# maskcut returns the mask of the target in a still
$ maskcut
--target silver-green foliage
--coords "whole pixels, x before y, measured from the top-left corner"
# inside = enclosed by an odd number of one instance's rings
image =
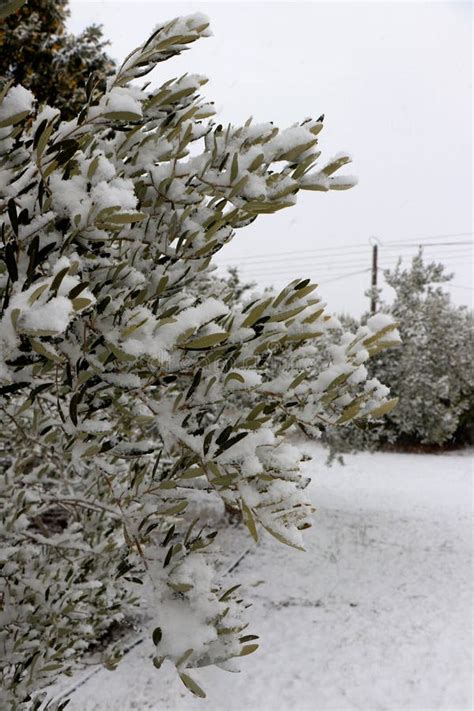
[[[199,525],[200,512],[209,498],[240,509],[251,536],[257,540],[263,529],[290,546],[302,548],[302,531],[310,525],[311,507],[299,469],[301,453],[285,439],[294,424],[317,428],[320,421],[344,422],[353,417],[375,416],[393,405],[382,385],[366,380],[365,359],[399,339],[392,323],[371,324],[341,339],[325,372],[315,380],[309,376],[319,337],[333,325],[312,283],[296,280],[280,292],[257,296],[243,307],[212,273],[212,256],[255,217],[294,205],[298,191],[350,188],[354,180],[332,175],[350,159],[344,154],[316,168],[320,122],[308,119],[282,132],[271,124],[220,127],[212,124],[213,107],[198,97],[205,78],[189,74],[151,90],[130,83],[210,32],[205,17],[194,15],[164,24],[128,57],[102,96],[90,83],[87,104],[75,120],[60,124],[57,110],[34,106],[33,96],[20,87],[11,87],[3,96],[0,112],[1,259],[0,410],[2,414],[1,551],[2,601],[0,641],[4,690],[1,704],[16,708],[60,673],[70,671],[81,653],[101,638],[114,620],[121,621],[145,588],[154,619],[149,629],[156,647],[155,666],[172,659],[185,685],[199,695],[203,694],[186,669],[249,654],[258,646],[246,631],[245,604],[237,589],[226,589],[214,570],[216,533]],[[274,379],[267,376],[264,364],[283,345],[291,343],[292,355]],[[110,652],[104,656],[110,667],[119,659]]]

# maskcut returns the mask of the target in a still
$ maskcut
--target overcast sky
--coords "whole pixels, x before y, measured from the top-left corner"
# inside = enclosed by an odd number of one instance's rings
[[[240,264],[243,276],[279,287],[296,277],[310,277],[318,282],[332,310],[360,314],[369,304],[363,292],[369,283],[370,236],[378,237],[381,266],[394,264],[398,253],[407,259],[420,241],[436,244],[425,248],[426,254],[441,259],[455,274],[450,292],[457,303],[472,303],[472,41],[473,15],[471,2],[184,2],[72,0],[69,28],[76,33],[92,22],[104,24],[104,36],[112,42],[108,52],[119,61],[148,36],[158,22],[199,10],[209,16],[214,36],[194,44],[188,52],[159,65],[150,77],[155,85],[188,72],[204,74],[211,80],[204,88],[205,97],[216,102],[219,122],[239,124],[252,115],[255,121],[271,120],[282,127],[325,113],[325,127],[320,136],[321,160],[346,149],[355,159],[348,172],[358,175],[359,185],[351,191],[330,193],[300,193],[297,206],[270,216],[262,216],[252,225],[237,232],[234,241],[219,254],[219,264]]]

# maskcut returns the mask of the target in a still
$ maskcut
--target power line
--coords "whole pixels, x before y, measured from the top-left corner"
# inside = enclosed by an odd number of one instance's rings
[[[307,254],[322,254],[320,253],[339,251],[344,249],[350,253],[354,251],[358,252],[362,249],[368,249],[368,244],[357,244],[353,245],[347,244],[345,245],[317,249],[303,250],[298,250],[296,254],[300,255]],[[295,255],[295,250],[285,251],[269,253],[254,254],[235,258],[238,262],[247,261],[256,261],[280,258],[284,258]]]
[[[339,281],[339,280],[362,274],[367,273],[371,271],[371,267],[366,267],[366,268],[359,270],[344,273],[330,279],[323,281],[319,282],[319,286],[324,286],[333,282]],[[450,282],[446,282],[446,286],[452,286],[458,288],[470,290],[474,290],[474,288],[462,285],[453,284]],[[285,277],[286,273],[281,274],[275,274],[275,276]],[[294,271],[290,273],[294,276]]]
[[[365,269],[357,271],[346,273],[333,278],[332,279],[321,282],[320,286],[323,286],[332,282],[337,281],[341,279],[360,274],[368,272],[372,270],[369,268],[365,268]]]
[[[324,274],[330,276],[331,272],[346,268],[357,267],[367,264],[366,256],[370,245],[364,243],[339,245],[317,249],[278,252],[247,255],[230,262],[218,264],[221,269],[232,266],[240,268],[247,279],[284,279],[286,275],[294,277],[298,271],[304,270],[305,276],[311,273],[320,277]],[[399,259],[413,259],[413,250],[421,247],[428,252],[427,256],[430,260],[437,261],[455,268],[461,259],[465,264],[465,258],[472,254],[473,241],[453,239],[459,237],[472,236],[473,232],[421,236],[418,241],[394,240],[378,244],[381,249],[380,260],[375,272],[394,268]],[[321,286],[371,271],[370,266],[342,273],[320,282]],[[472,287],[447,283],[449,287],[473,290]],[[428,240],[445,240],[451,239],[445,242]],[[433,254],[434,250],[439,254]]]
[[[242,268],[242,273],[250,274],[273,273],[276,271],[306,268],[315,268],[323,270],[331,270],[343,268],[353,268],[367,264],[367,259],[362,260],[348,260],[329,262],[321,260],[307,260],[303,263],[298,263],[280,264],[273,267],[269,265],[258,267]],[[445,255],[432,255],[425,261],[438,261],[443,263],[447,260],[458,259],[464,259],[470,256],[470,253],[462,252]],[[399,258],[382,255],[380,261],[384,264],[396,264]],[[411,255],[404,255],[400,257],[402,262],[411,261]]]
[[[277,262],[285,262],[284,266],[292,267],[293,263],[296,267],[298,262],[303,261],[306,263],[317,259],[318,264],[324,264],[331,260],[330,264],[341,265],[341,258],[345,264],[356,265],[359,263],[366,263],[366,257],[362,255],[326,255],[322,254],[317,257],[295,255],[292,259],[276,259],[269,257],[267,261],[257,262],[234,263],[242,269],[259,271],[263,268],[274,268],[278,269],[281,266]],[[473,250],[463,248],[466,243],[456,243],[453,247],[453,257],[462,254],[470,254]],[[412,253],[404,252],[395,254],[385,255],[382,254],[382,258],[394,259],[400,257],[413,257]],[[440,255],[440,259],[445,258],[452,255]],[[452,246],[450,245],[438,245],[441,246]],[[219,266],[230,266],[228,264]],[[433,252],[430,248],[429,252]]]
[[[449,260],[464,258],[472,256],[472,251],[459,251],[451,254],[437,255],[427,255],[426,261],[438,261],[442,263]],[[396,262],[400,258],[403,260],[411,260],[412,255],[400,255],[400,257],[394,256],[389,257],[387,256],[382,256],[382,259],[391,261]]]
[[[417,249],[420,247],[426,248],[427,247],[436,247],[436,248],[453,246],[460,245],[468,245],[474,248],[474,243],[471,241],[452,241],[450,242],[431,242],[409,243],[408,242],[400,243],[399,244],[400,247],[405,247],[411,249]],[[382,247],[393,251],[398,248],[396,247],[398,246],[382,245]]]
[[[441,239],[453,237],[458,237],[469,236],[474,234],[474,232],[470,232],[454,233],[445,234],[431,235],[414,235],[406,237],[405,239],[410,240],[414,240],[418,238],[423,239]]]
[[[331,247],[326,247],[318,249],[306,250],[298,250],[298,253],[318,252],[327,251],[338,251],[342,249],[367,249],[368,245],[364,242],[360,243],[348,243]],[[464,233],[455,233],[440,235],[427,235],[420,237],[420,240],[453,238],[457,237],[470,236],[474,234],[474,232],[466,232]],[[284,256],[294,254],[294,250],[289,251],[275,252],[273,255],[268,253],[254,254],[242,257],[242,259],[247,259],[262,258],[266,259],[270,256]],[[423,242],[418,241],[416,242],[409,237],[401,240],[389,241],[380,245],[380,246],[405,245],[417,246]]]
[[[318,281],[326,277],[331,278],[338,276],[338,272],[336,271],[329,272],[315,269],[307,269],[283,271],[261,274],[244,274],[243,276],[246,280],[255,281],[270,281],[287,277],[290,278],[294,278],[298,277],[305,278],[309,277],[314,278]],[[383,265],[382,267],[378,267],[378,271],[382,272],[388,269],[393,269],[393,266]],[[456,271],[457,264],[448,264],[446,268]],[[366,267],[361,270],[356,271],[366,271]]]
[[[268,265],[270,264],[254,265],[242,265],[241,272],[248,277],[257,277],[261,276],[282,274],[297,271],[302,269],[323,272],[338,270],[342,268],[361,267],[368,262],[366,259],[355,259],[339,261],[327,262],[328,258],[318,260],[306,259],[303,264],[289,259],[285,264]],[[471,255],[471,251],[460,250],[452,254],[442,255],[430,255],[431,260],[438,261],[442,263],[449,262],[453,260],[460,260]],[[407,254],[390,256],[382,254],[380,261],[381,263],[381,268],[387,268],[391,266],[395,266],[399,258],[405,259],[409,259],[413,256]]]
[[[362,243],[357,244],[350,244],[306,250],[298,250],[295,254],[295,250],[278,252],[247,255],[226,262],[232,265],[240,265],[244,262],[249,264],[254,263],[273,261],[286,261],[289,255],[295,259],[306,259],[307,257],[302,255],[323,255],[327,253],[332,254],[341,250],[345,250],[344,256],[353,254],[358,256],[361,249],[368,250],[369,245]],[[402,246],[414,249],[420,247],[446,247],[464,245],[472,245],[472,241],[454,241],[442,243],[436,242],[411,242],[403,240],[384,243],[379,246],[386,248],[392,251],[398,246]],[[452,237],[458,236],[453,233]]]

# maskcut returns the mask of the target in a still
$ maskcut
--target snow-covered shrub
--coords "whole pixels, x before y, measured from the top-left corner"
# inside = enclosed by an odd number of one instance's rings
[[[290,546],[303,549],[302,531],[310,525],[312,509],[299,468],[300,452],[285,439],[294,424],[316,429],[320,422],[344,422],[355,416],[375,416],[393,406],[386,388],[366,378],[365,359],[399,339],[392,322],[373,320],[335,346],[329,367],[314,380],[308,376],[318,339],[333,323],[310,280],[294,281],[280,292],[255,296],[244,308],[213,274],[212,255],[259,215],[292,206],[300,189],[323,191],[352,187],[353,178],[333,176],[350,159],[343,153],[315,169],[320,122],[308,119],[283,131],[269,124],[221,127],[212,123],[213,107],[197,95],[206,79],[188,74],[153,89],[130,83],[209,32],[207,19],[198,14],[160,25],[145,43],[130,54],[103,94],[88,86],[88,102],[74,121],[60,123],[57,110],[36,105],[31,93],[17,85],[4,92],[0,113],[1,258],[0,405],[2,414],[1,551],[2,604],[0,641],[4,690],[1,707],[16,708],[74,662],[116,620],[121,620],[144,589],[150,597],[156,668],[166,659],[174,662],[184,684],[197,695],[203,695],[187,668],[223,663],[256,650],[255,635],[246,633],[245,603],[235,586],[227,590],[214,569],[218,554],[216,532],[200,525],[200,514],[209,498],[239,508],[255,541],[263,529]],[[292,354],[275,378],[267,378],[264,364],[282,344],[292,343]],[[110,651],[105,660],[113,667],[119,659]]]
[[[373,372],[378,377],[386,377],[399,397],[399,406],[388,415],[381,428],[381,436],[403,443],[416,443],[441,445],[453,440],[461,441],[466,435],[460,431],[467,424],[466,415],[474,410],[474,375],[472,366],[473,332],[472,312],[465,307],[456,306],[451,303],[449,294],[443,290],[442,284],[452,278],[441,264],[425,263],[421,252],[413,258],[409,269],[402,269],[400,262],[394,270],[385,272],[385,280],[396,292],[395,300],[387,310],[399,323],[404,345],[397,355],[385,353],[373,361]]]
[[[424,262],[421,250],[407,269],[402,269],[400,261],[394,270],[385,272],[385,280],[395,291],[395,298],[392,304],[381,304],[382,309],[399,322],[403,347],[394,351],[385,351],[372,360],[369,371],[376,377],[388,382],[399,398],[399,405],[379,422],[358,427],[353,423],[344,431],[329,427],[323,438],[334,453],[360,449],[373,449],[385,444],[394,444],[399,446],[461,444],[472,442],[474,410],[474,374],[472,366],[473,338],[473,313],[465,307],[452,304],[448,293],[441,286],[452,278],[441,264]],[[342,322],[347,326],[347,319],[341,318]]]

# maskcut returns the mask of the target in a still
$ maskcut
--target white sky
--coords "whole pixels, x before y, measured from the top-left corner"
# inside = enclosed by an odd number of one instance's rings
[[[184,2],[72,0],[69,28],[76,33],[92,22],[104,24],[104,36],[112,42],[108,52],[119,61],[148,36],[158,22],[199,10],[209,16],[214,37],[197,42],[181,56],[159,65],[149,77],[155,85],[188,72],[204,74],[211,79],[202,92],[219,107],[218,122],[239,124],[252,115],[255,121],[271,120],[281,127],[325,113],[325,128],[320,135],[321,159],[346,149],[355,159],[347,172],[359,176],[359,185],[349,192],[300,193],[297,206],[270,216],[260,216],[254,224],[237,232],[234,241],[219,253],[219,264],[240,264],[242,276],[279,287],[296,277],[309,277],[321,284],[321,290],[331,309],[359,314],[369,305],[364,293],[370,281],[370,273],[351,274],[370,267],[371,249],[368,240],[374,234],[382,244],[379,251],[381,265],[393,265],[397,254],[412,255],[419,240],[436,243],[424,252],[443,261],[455,275],[451,292],[456,303],[472,303],[472,156],[472,4],[468,2]],[[397,247],[389,242],[406,242]]]

